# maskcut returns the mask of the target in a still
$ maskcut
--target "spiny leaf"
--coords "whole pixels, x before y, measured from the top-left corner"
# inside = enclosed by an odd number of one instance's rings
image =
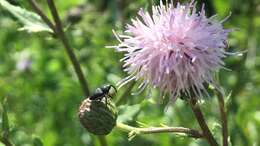
[[[52,31],[43,21],[40,16],[35,13],[28,11],[27,10],[17,6],[12,5],[5,0],[0,0],[0,5],[5,9],[8,11],[18,19],[24,26],[18,30],[27,30],[29,32],[39,32],[43,31],[52,32]]]

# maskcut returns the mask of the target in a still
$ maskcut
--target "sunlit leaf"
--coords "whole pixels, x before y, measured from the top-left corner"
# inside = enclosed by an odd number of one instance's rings
[[[0,4],[3,8],[7,10],[21,22],[24,26],[18,30],[25,30],[29,32],[38,32],[45,31],[52,32],[52,31],[42,20],[40,16],[35,13],[28,11],[27,10],[17,6],[12,5],[5,0],[0,0]]]

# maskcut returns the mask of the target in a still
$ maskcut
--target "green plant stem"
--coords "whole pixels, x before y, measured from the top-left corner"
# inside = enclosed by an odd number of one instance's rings
[[[132,131],[133,132],[136,134],[147,134],[164,133],[178,133],[185,134],[190,137],[195,138],[203,138],[203,134],[200,132],[196,130],[191,129],[182,127],[156,127],[140,128],[134,127],[118,122],[116,126],[117,128],[122,130],[124,131],[131,132],[129,133],[130,135]]]
[[[76,73],[80,83],[83,91],[86,97],[89,96],[89,89],[88,84],[85,78],[81,69],[80,64],[77,59],[76,56],[73,51],[72,47],[71,47],[67,38],[63,30],[63,27],[59,16],[55,5],[53,1],[54,0],[47,0],[47,2],[54,20],[55,24],[55,31],[54,31],[63,44],[70,59],[73,65],[74,69]],[[107,146],[107,142],[105,136],[98,136],[99,141],[101,145],[102,146]]]
[[[76,56],[73,51],[72,47],[71,47],[67,38],[63,30],[62,24],[59,16],[55,5],[53,1],[54,0],[47,0],[47,2],[54,20],[55,22],[55,32],[58,37],[62,42],[71,61],[73,65],[73,66],[78,78],[85,96],[89,96],[89,89],[88,84],[83,74],[82,70],[80,66],[80,64],[77,59]]]
[[[202,130],[204,136],[208,142],[211,146],[218,146],[218,144],[210,131],[208,126],[203,115],[201,110],[197,102],[197,99],[195,98],[193,98],[188,101],[195,116]]]
[[[99,141],[100,145],[101,146],[107,146],[107,144],[108,146],[107,141],[105,136],[98,136]]]
[[[222,94],[221,95],[220,91],[216,91],[217,93],[218,100],[219,104],[220,116],[221,116],[222,128],[222,132],[223,140],[222,138],[223,146],[228,146],[228,130],[227,117],[227,113],[226,111],[224,98]]]

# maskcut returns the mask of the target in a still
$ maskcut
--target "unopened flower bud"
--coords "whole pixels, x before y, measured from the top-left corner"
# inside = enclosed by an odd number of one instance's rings
[[[88,98],[87,97],[80,105],[78,114],[81,124],[90,132],[96,135],[106,135],[110,133],[116,124],[117,116],[117,112],[116,108],[114,104],[110,99],[105,99],[104,97],[101,101],[99,100],[91,100]]]

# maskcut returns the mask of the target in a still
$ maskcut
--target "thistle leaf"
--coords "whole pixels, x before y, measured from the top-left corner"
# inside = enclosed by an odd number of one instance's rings
[[[18,30],[25,30],[29,32],[29,33],[34,32],[39,32],[43,31],[52,32],[52,31],[44,22],[39,15],[35,13],[22,8],[17,6],[12,5],[5,0],[0,0],[0,5],[5,9],[8,11],[21,22],[24,26]]]

